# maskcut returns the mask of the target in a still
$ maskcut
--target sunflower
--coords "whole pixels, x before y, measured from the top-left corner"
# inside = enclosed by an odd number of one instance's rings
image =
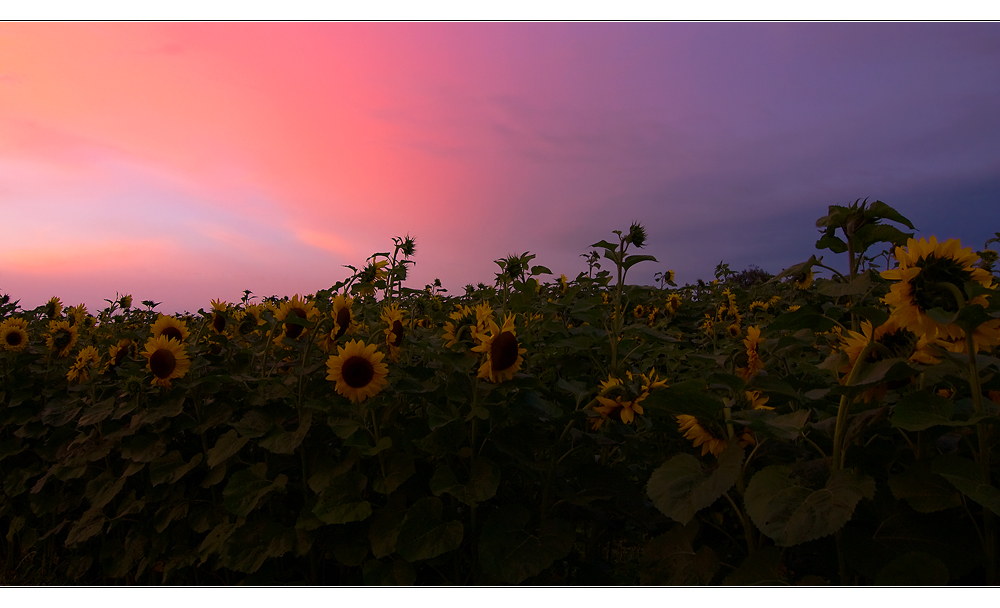
[[[645,307],[641,304],[639,304],[634,307],[633,314],[636,319],[644,317],[647,313]]]
[[[746,349],[747,359],[747,363],[746,367],[741,367],[737,370],[740,377],[746,382],[757,375],[764,365],[759,356],[758,347],[763,341],[760,336],[760,329],[756,326],[752,326],[747,328],[747,336],[743,342]]]
[[[49,322],[48,329],[49,332],[46,338],[46,344],[52,352],[57,353],[58,358],[67,356],[77,341],[78,335],[78,328],[67,320],[54,320]]]
[[[733,322],[727,326],[727,331],[731,338],[736,338],[742,334],[742,330],[740,326],[739,322]]]
[[[108,362],[105,366],[103,373],[106,373],[117,368],[125,359],[128,355],[132,342],[129,338],[125,338],[109,348],[108,354],[109,358]]]
[[[509,312],[504,320],[502,328],[499,328],[493,319],[489,320],[489,334],[477,332],[476,337],[481,343],[470,350],[474,352],[481,352],[486,354],[486,358],[479,370],[478,377],[497,383],[511,379],[522,364],[522,355],[526,353],[526,349],[521,348],[515,336],[514,318]]]
[[[601,416],[590,420],[593,431],[599,429],[605,421],[611,418],[619,420],[626,424],[631,423],[634,419],[635,414],[644,414],[643,408],[639,404],[648,397],[652,389],[667,386],[667,380],[659,380],[654,368],[647,374],[640,374],[638,388],[635,384],[635,378],[630,370],[625,372],[630,386],[628,390],[620,379],[609,376],[608,380],[602,381],[600,390],[596,399],[602,405],[592,408]],[[619,392],[614,398],[609,397],[610,392]]]
[[[702,450],[701,456],[711,453],[718,458],[727,445],[727,441],[717,437],[712,433],[703,427],[695,416],[681,414],[676,417],[679,427],[679,431],[683,432],[683,436],[692,442],[694,448],[701,446]]]
[[[959,305],[953,292],[941,284],[951,284],[963,291],[966,282],[974,282],[988,288],[992,287],[992,275],[986,270],[976,267],[979,257],[969,248],[962,248],[959,240],[953,238],[939,244],[933,235],[929,240],[908,239],[906,248],[897,247],[895,253],[899,267],[880,273],[883,278],[897,281],[883,300],[892,308],[891,315],[896,318],[901,326],[918,336],[937,337],[952,343],[950,350],[964,352],[964,331],[955,323],[943,324],[931,318],[926,312],[938,307],[952,313],[957,312]],[[1000,319],[993,319],[977,327],[973,334],[973,342],[977,351],[1000,344]],[[976,296],[967,303],[984,305],[988,304],[986,296]]]
[[[81,383],[87,381],[90,377],[90,372],[99,366],[101,357],[98,350],[93,346],[87,346],[80,351],[74,363],[70,368],[66,377],[68,381],[76,381]]]
[[[0,342],[5,350],[16,352],[21,352],[27,347],[28,343],[27,323],[24,319],[11,317],[0,323]]]
[[[766,404],[769,400],[769,396],[762,396],[761,391],[751,390],[744,391],[747,402],[750,407],[749,409],[758,410],[758,409],[773,410],[775,407],[766,406]]]
[[[184,345],[176,339],[163,335],[150,338],[146,343],[143,355],[147,357],[147,369],[155,375],[150,385],[170,388],[172,379],[182,377],[190,370],[190,361]]]
[[[225,330],[227,326],[227,320],[226,313],[228,309],[228,304],[224,301],[214,299],[211,300],[212,312],[210,324],[213,331],[217,334],[222,334]]]
[[[398,303],[393,305],[384,307],[381,314],[381,319],[386,325],[385,334],[386,344],[389,350],[389,356],[391,361],[397,361],[399,357],[399,348],[402,343],[405,328],[404,323],[404,318],[407,312],[399,310]]]
[[[81,303],[76,306],[66,309],[67,318],[72,326],[73,325],[84,326],[88,315],[86,305]]]
[[[63,309],[63,305],[59,297],[53,296],[45,305],[45,315],[50,319],[56,319],[60,317]]]
[[[806,272],[800,275],[795,278],[795,285],[797,289],[801,290],[805,290],[809,288],[812,284],[814,280],[814,275],[811,269]]]
[[[331,313],[334,321],[334,326],[331,332],[332,339],[335,340],[349,332],[353,332],[357,330],[359,324],[354,318],[352,310],[353,302],[353,298],[343,295],[338,295],[334,297],[331,305],[332,311]]]
[[[675,293],[668,296],[665,304],[665,308],[671,315],[675,315],[679,309],[682,302],[681,296]]]
[[[898,318],[891,317],[875,329],[870,321],[862,321],[861,326],[862,332],[847,331],[848,335],[842,338],[840,350],[848,355],[848,362],[843,365],[839,371],[846,374],[852,369],[861,353],[869,343],[873,341],[885,347],[893,357],[906,358],[909,362],[930,365],[938,364],[940,360],[935,356],[934,346],[946,346],[943,341],[936,339],[928,340],[926,336],[918,336],[901,325]],[[867,360],[873,362],[885,359],[884,352],[879,349],[873,349],[869,354]]]
[[[709,313],[705,313],[705,317],[701,325],[700,324],[700,329],[707,335],[714,335],[714,321]]]
[[[240,334],[244,335],[248,335],[255,331],[264,321],[260,318],[262,307],[255,304],[247,306],[245,310],[237,312],[235,316],[236,327]]]
[[[568,282],[567,278],[565,274],[561,274],[558,280],[559,290],[563,294],[567,291],[568,287]]]
[[[179,344],[186,342],[189,336],[186,322],[180,319],[171,316],[160,314],[155,322],[151,325],[152,337],[157,338],[163,336],[177,340]]]
[[[338,354],[330,356],[327,362],[328,374],[325,379],[336,382],[335,388],[338,393],[356,403],[360,403],[380,392],[387,383],[386,378],[388,367],[382,361],[385,355],[378,351],[375,344],[367,345],[361,340],[351,340],[344,347],[338,346]]]
[[[295,294],[289,301],[282,303],[275,314],[275,320],[281,323],[282,331],[274,340],[274,344],[280,346],[284,338],[298,339],[308,333],[308,329],[304,326],[297,323],[285,322],[289,315],[294,313],[297,318],[304,321],[310,321],[314,319],[317,313],[313,303]]]

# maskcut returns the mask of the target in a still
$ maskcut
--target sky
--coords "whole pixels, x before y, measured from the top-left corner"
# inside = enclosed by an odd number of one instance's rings
[[[415,235],[418,247],[407,287],[420,288],[438,278],[453,295],[470,283],[492,283],[498,257],[531,251],[535,262],[571,278],[584,269],[588,246],[639,220],[648,230],[647,252],[660,261],[634,266],[628,282],[653,285],[653,273],[674,269],[679,284],[710,278],[721,260],[737,271],[754,265],[774,274],[815,254],[816,219],[857,199],[884,200],[913,221],[919,236],[957,239],[978,250],[1000,227],[1000,23],[652,23],[632,23],[5,22],[0,31],[0,290],[30,309],[55,296],[99,310],[117,293],[163,302],[158,311],[198,310],[215,298],[237,302],[246,288],[259,296],[304,294],[330,287],[375,252],[391,250],[393,236]],[[847,264],[827,251],[824,262]]]

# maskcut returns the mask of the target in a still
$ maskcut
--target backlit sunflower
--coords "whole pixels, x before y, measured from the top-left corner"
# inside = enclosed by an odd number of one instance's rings
[[[228,304],[224,301],[213,299],[211,301],[212,311],[210,323],[210,326],[216,334],[222,334],[225,330],[228,323],[227,316]]]
[[[384,331],[386,343],[389,350],[389,358],[393,361],[397,361],[399,357],[399,347],[401,346],[405,328],[405,318],[406,312],[399,309],[398,304],[384,307],[381,314],[381,319],[386,326]]]
[[[455,346],[462,337],[462,329],[467,327],[472,334],[472,318],[474,311],[470,306],[458,305],[455,311],[449,314],[450,321],[445,322],[443,337],[446,347]]]
[[[0,323],[0,344],[6,350],[13,352],[21,352],[27,347],[28,343],[27,323],[24,319],[11,317]]]
[[[565,274],[561,274],[558,280],[559,289],[560,293],[565,293],[568,288],[568,282],[567,278]]]
[[[353,315],[352,309],[354,300],[350,296],[338,295],[333,298],[331,309],[331,314],[335,325],[331,331],[331,335],[334,340],[338,339],[347,333],[351,333],[357,330],[359,324]]]
[[[46,343],[49,349],[59,357],[64,357],[68,355],[73,347],[77,343],[78,331],[77,326],[73,325],[67,320],[54,320],[49,322]]]
[[[83,327],[88,315],[86,305],[81,303],[76,306],[70,307],[66,309],[67,319],[70,323],[72,325]]]
[[[335,389],[338,393],[356,403],[360,403],[380,392],[387,383],[388,366],[382,362],[384,354],[378,351],[375,344],[367,345],[361,340],[351,340],[344,346],[337,346],[338,354],[330,356],[327,362],[328,374],[325,379],[336,382]]]
[[[63,307],[60,298],[53,296],[45,305],[45,316],[51,319],[56,319],[60,317]]]
[[[283,338],[297,339],[307,334],[308,330],[305,326],[291,322],[285,322],[292,313],[301,321],[312,321],[318,313],[313,303],[296,294],[288,301],[282,303],[275,314],[275,320],[281,324],[282,332],[274,338],[274,344],[281,346]]]
[[[956,324],[941,324],[930,317],[926,312],[937,307],[949,312],[957,312],[959,305],[953,292],[941,284],[952,284],[963,293],[965,282],[974,282],[988,288],[992,286],[992,275],[986,270],[976,267],[979,257],[969,248],[962,248],[959,240],[953,238],[939,244],[933,235],[929,240],[908,239],[906,248],[897,247],[895,253],[899,267],[880,273],[883,278],[897,281],[883,300],[892,308],[891,315],[897,319],[900,325],[917,336],[942,339],[952,343],[951,350],[964,352],[964,331]],[[1000,344],[1000,319],[993,319],[977,327],[973,335],[973,341],[977,351]],[[986,296],[975,296],[968,304],[988,305]]]
[[[171,316],[160,314],[157,319],[151,326],[152,338],[158,338],[162,336],[174,339],[181,343],[186,342],[190,333],[187,328],[186,322],[180,319]]]
[[[66,376],[68,381],[76,381],[81,383],[90,379],[92,371],[96,370],[100,363],[100,355],[98,350],[93,346],[87,346],[79,352],[74,363],[70,368]]]
[[[502,328],[498,327],[494,320],[490,318],[488,329],[490,333],[479,333],[475,336],[481,343],[471,351],[486,353],[486,358],[478,371],[478,377],[497,383],[512,379],[515,373],[521,366],[526,349],[521,348],[515,336],[514,317],[509,312],[503,323]]]
[[[143,354],[147,359],[147,369],[153,373],[153,379],[150,385],[170,388],[172,379],[183,377],[190,370],[190,361],[183,343],[174,338],[168,338],[165,334],[158,337],[151,337],[146,343]]]

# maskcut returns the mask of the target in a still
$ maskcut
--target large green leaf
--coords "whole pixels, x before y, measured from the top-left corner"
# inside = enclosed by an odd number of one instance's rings
[[[962,505],[960,494],[950,483],[940,476],[932,473],[926,461],[920,461],[913,465],[903,473],[890,475],[888,481],[893,496],[898,500],[906,500],[914,510],[923,513],[930,513]]]
[[[416,471],[413,458],[404,452],[396,452],[389,457],[386,463],[386,472],[385,477],[378,477],[373,481],[372,488],[373,490],[382,494],[389,494],[396,490],[399,486],[413,475]]]
[[[548,519],[541,523],[537,530],[527,531],[531,512],[519,506],[508,505],[501,508],[484,523],[479,542],[479,560],[485,574],[506,584],[518,584],[529,578],[538,574],[569,553],[575,540],[575,530],[569,523],[558,519]]]
[[[1000,516],[1000,490],[984,481],[981,469],[976,463],[956,455],[945,455],[937,458],[931,463],[931,471],[945,478],[967,497],[987,508],[995,514]]]
[[[240,517],[244,517],[254,510],[265,496],[273,490],[283,490],[287,482],[287,476],[280,474],[272,481],[266,478],[267,467],[265,463],[257,463],[251,467],[234,473],[223,490],[223,506],[232,513]]]
[[[833,534],[849,521],[857,504],[862,497],[873,498],[875,490],[875,481],[869,477],[843,470],[837,471],[829,478],[823,488],[814,490],[795,474],[791,466],[776,465],[763,468],[750,480],[745,496],[746,510],[756,526],[779,546],[791,546]]]
[[[280,427],[275,428],[266,436],[260,440],[259,446],[272,452],[278,454],[293,454],[295,450],[302,442],[311,425],[312,415],[312,410],[305,410],[299,420],[299,425],[295,432],[289,432]]]
[[[363,581],[366,586],[413,586],[416,580],[416,572],[410,563],[401,559],[396,559],[388,563],[374,559],[366,562],[363,567]]]
[[[951,419],[954,412],[954,403],[950,400],[935,394],[924,391],[917,391],[907,395],[899,400],[894,407],[891,419],[892,426],[908,431],[921,431],[936,425],[955,426]]]
[[[647,485],[647,494],[659,510],[672,519],[682,524],[690,522],[698,511],[712,504],[732,487],[740,473],[745,450],[736,442],[731,442],[718,458],[718,466],[713,469],[704,466],[699,459],[689,454],[681,454],[673,457],[654,471]]]
[[[249,441],[249,437],[240,437],[240,434],[235,430],[230,430],[219,438],[214,447],[208,450],[207,455],[207,464],[209,468],[213,468],[235,454]]]
[[[174,483],[186,474],[202,461],[204,456],[200,452],[196,454],[185,464],[179,450],[173,450],[165,456],[151,462],[149,466],[149,472],[150,482],[153,487],[162,483]]]
[[[332,479],[329,484],[320,494],[313,512],[319,519],[328,524],[342,524],[354,521],[361,521],[367,518],[372,512],[371,504],[363,498],[362,493],[367,483],[367,477],[356,471],[350,471]]]
[[[456,549],[460,546],[464,531],[463,523],[456,521],[442,521],[441,516],[443,505],[440,499],[433,497],[427,497],[419,500],[411,506],[407,513],[397,538],[395,548],[397,553],[409,562],[428,559]]]

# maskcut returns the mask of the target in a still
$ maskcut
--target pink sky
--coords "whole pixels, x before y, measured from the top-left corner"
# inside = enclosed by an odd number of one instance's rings
[[[790,24],[0,23],[0,204],[6,228],[0,247],[0,289],[30,309],[54,295],[95,308],[119,292],[163,302],[162,310],[196,310],[215,298],[236,301],[246,288],[259,295],[305,293],[328,287],[374,252],[390,249],[392,237],[410,232],[419,240],[411,288],[440,277],[454,294],[466,283],[491,282],[497,257],[530,250],[557,274],[576,276],[588,245],[637,219],[647,224],[653,254],[664,260],[634,280],[651,283],[653,272],[675,268],[682,282],[706,277],[722,257],[738,268],[754,262],[773,272],[810,256],[814,220],[830,205],[870,196],[901,207],[907,193],[936,188],[982,197],[1000,174],[996,27],[931,30],[897,24]],[[765,237],[772,249],[755,249],[745,230],[752,224],[785,228]],[[936,215],[918,205],[907,214],[934,224]],[[861,53],[856,42],[881,40]]]

